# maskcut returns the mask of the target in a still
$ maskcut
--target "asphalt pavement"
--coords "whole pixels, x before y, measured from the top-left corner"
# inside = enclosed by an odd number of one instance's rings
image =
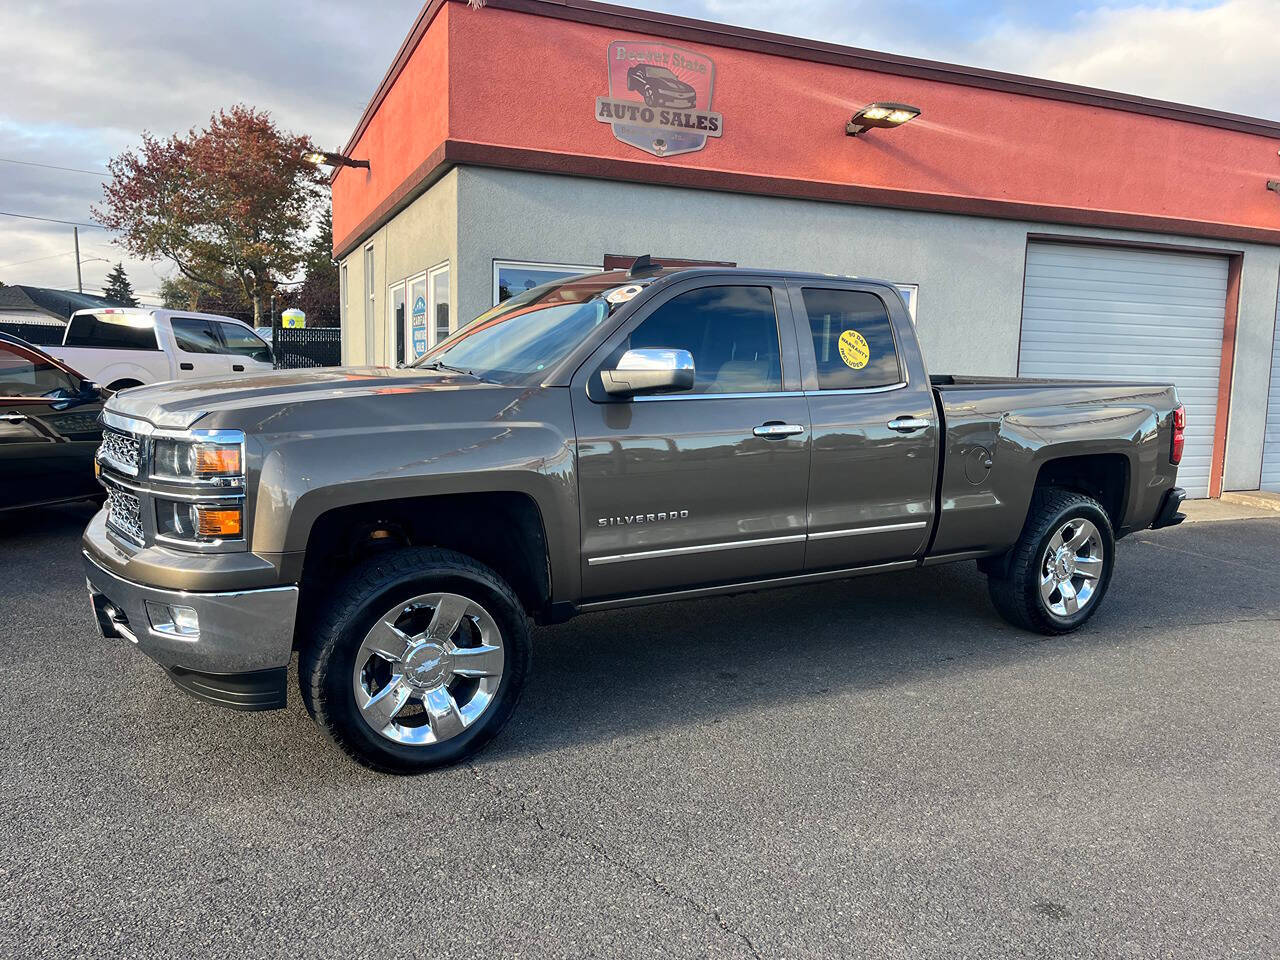
[[[294,696],[286,712],[236,715],[192,700],[128,645],[100,640],[91,624],[77,546],[89,509],[64,506],[0,520],[0,613],[5,661],[0,701],[0,956],[50,957],[874,957],[1273,957],[1280,953],[1280,519],[1193,524],[1125,539],[1106,607],[1077,635],[1051,639],[1018,631],[995,617],[973,564],[590,616],[535,633],[534,676],[512,723],[474,763],[412,779],[378,775],[352,764],[327,743]]]

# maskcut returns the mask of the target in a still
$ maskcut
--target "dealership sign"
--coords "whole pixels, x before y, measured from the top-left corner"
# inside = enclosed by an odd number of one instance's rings
[[[614,40],[608,47],[609,96],[597,97],[595,115],[598,122],[609,123],[619,141],[660,157],[698,151],[704,147],[708,137],[721,137],[723,130],[723,117],[711,109],[715,73],[714,62],[703,54],[663,44]]]

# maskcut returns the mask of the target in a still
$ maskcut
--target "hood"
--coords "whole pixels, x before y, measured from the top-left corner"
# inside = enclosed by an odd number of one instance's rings
[[[281,371],[233,377],[175,381],[129,389],[116,393],[107,404],[107,411],[146,421],[162,428],[183,429],[195,426],[237,427],[252,430],[268,416],[274,416],[303,404],[327,401],[436,393],[452,393],[479,388],[492,390],[494,386],[467,375],[428,369],[397,369],[382,367],[333,367]]]

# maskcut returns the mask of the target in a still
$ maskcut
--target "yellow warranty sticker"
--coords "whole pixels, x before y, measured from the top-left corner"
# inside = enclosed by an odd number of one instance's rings
[[[852,330],[847,330],[839,336],[838,348],[841,358],[848,367],[857,370],[864,368],[870,360],[870,349],[866,340],[859,332]]]

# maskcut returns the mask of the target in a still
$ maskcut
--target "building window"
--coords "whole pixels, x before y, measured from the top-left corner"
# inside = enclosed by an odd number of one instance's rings
[[[599,271],[599,266],[529,262],[504,260],[493,260],[493,302],[495,306],[515,295],[539,285],[579,274]]]
[[[348,266],[345,261],[341,266],[340,275],[340,325],[347,325],[350,321],[348,295],[349,288],[348,283]]]
[[[450,303],[450,266],[447,262],[431,269],[427,276],[429,291],[428,300],[430,308],[429,313],[429,321],[431,325],[429,346],[433,346],[448,337],[452,330]]]
[[[371,365],[375,363],[374,356],[375,313],[374,250],[373,243],[364,248],[364,285],[365,297],[364,320],[364,334],[365,350],[364,363]]]
[[[407,361],[406,348],[408,323],[407,319],[406,296],[407,285],[405,281],[401,281],[389,287],[387,305],[388,319],[387,344],[395,350],[390,359],[392,363],[403,363]]]
[[[908,314],[912,322],[915,323],[917,316],[918,284],[911,284],[895,283],[894,285],[900,293],[906,305]]]

